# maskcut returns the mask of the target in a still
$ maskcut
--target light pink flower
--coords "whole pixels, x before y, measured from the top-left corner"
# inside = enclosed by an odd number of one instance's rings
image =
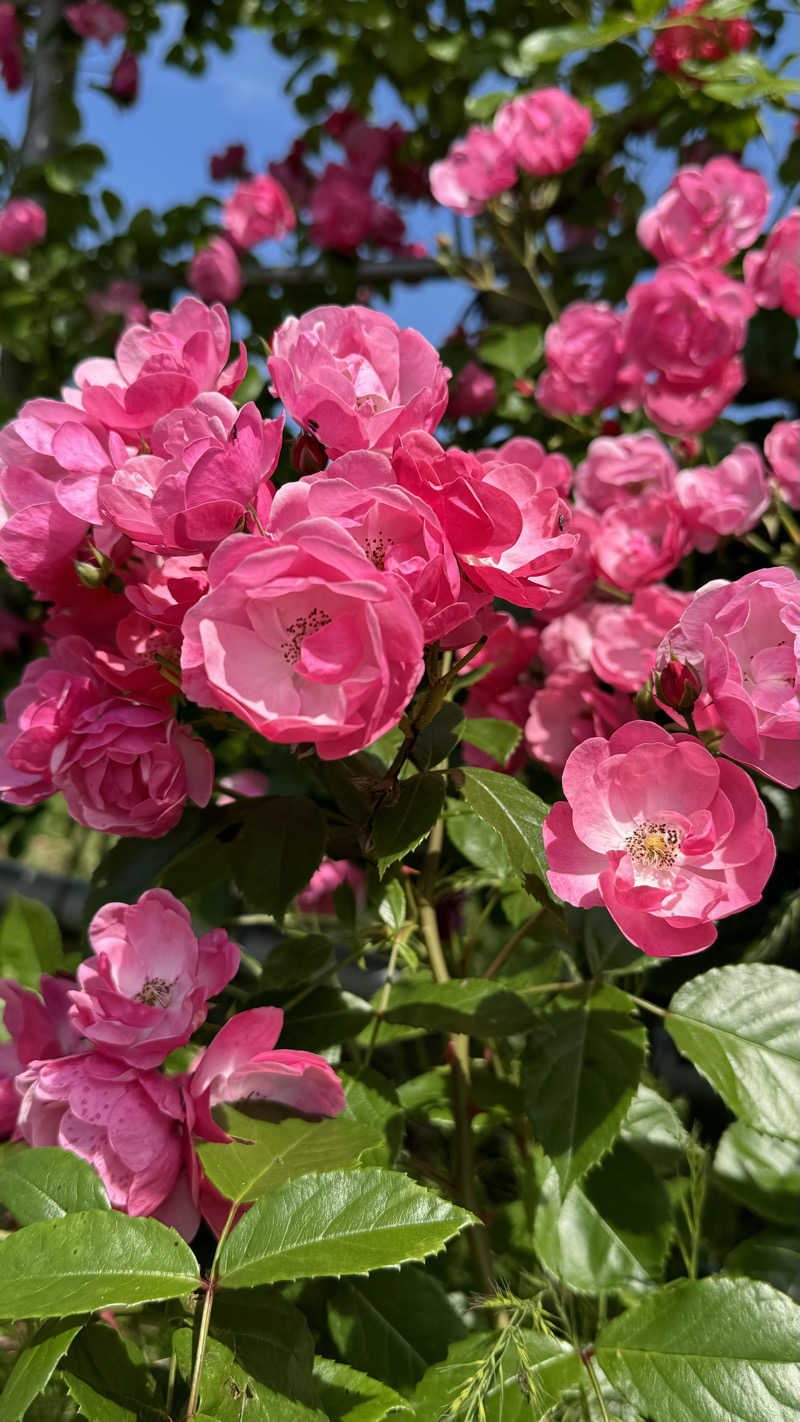
[[[798,607],[798,580],[790,568],[782,567],[753,571],[733,583],[714,581],[698,590],[677,625],[668,632],[659,648],[658,667],[677,657],[697,671],[725,733],[720,748],[723,754],[754,768],[778,783],[795,789],[800,781],[798,682],[798,652],[800,648],[800,611]]]
[[[592,126],[591,112],[565,91],[555,88],[543,88],[509,101],[499,108],[494,121],[494,130],[520,168],[539,177],[560,173],[571,167],[584,147]]]
[[[98,319],[108,316],[123,316],[128,323],[142,323],[148,320],[148,309],[141,297],[141,291],[137,283],[123,279],[112,281],[104,290],[90,292],[87,297],[87,306]]]
[[[96,955],[80,963],[77,972],[78,986],[71,993],[70,1018],[76,1030],[107,1056],[141,1069],[159,1067],[171,1051],[185,1044],[206,1016],[208,998],[215,996],[238,971],[240,951],[221,928],[196,938],[188,910],[165,889],[145,891],[136,904],[108,903],[94,915],[87,935]]]
[[[263,772],[253,769],[244,769],[233,773],[219,780],[219,785],[233,794],[217,794],[216,799],[217,805],[224,805],[234,803],[235,798],[243,796],[247,798],[259,798],[268,794],[269,786],[269,779]]]
[[[560,616],[578,606],[589,594],[599,575],[593,549],[599,526],[598,519],[584,510],[574,510],[569,525],[569,531],[575,540],[575,545],[568,560],[552,571],[543,575],[539,580],[548,593],[548,601],[540,611],[540,616],[547,620]]]
[[[496,462],[522,465],[535,474],[540,488],[554,488],[563,498],[569,494],[573,475],[572,467],[566,456],[558,453],[546,453],[543,447],[536,439],[516,435],[498,447],[481,449],[476,452],[477,459],[484,464]]]
[[[798,250],[800,246],[800,209],[796,209],[777,223],[768,236],[764,248],[747,253],[744,259],[744,273],[745,285],[758,306],[769,308],[781,307],[793,318],[800,316],[800,270],[798,266]]]
[[[44,238],[47,227],[47,217],[44,209],[31,198],[11,198],[0,211],[0,253],[11,256],[22,255]]]
[[[687,60],[720,60],[745,48],[750,42],[755,32],[749,21],[741,16],[727,21],[700,15],[689,25],[674,24],[660,30],[655,37],[652,53],[657,68],[667,73],[679,73]],[[674,20],[683,15],[694,15],[703,8],[707,0],[685,0],[684,4],[668,9],[666,20]]]
[[[655,663],[656,653],[662,638],[680,617],[690,600],[690,596],[662,585],[654,585],[634,591],[632,604],[599,604],[593,626],[593,639],[590,652],[590,663],[596,675],[617,689],[633,693],[643,687]]]
[[[680,261],[696,265],[723,266],[757,239],[767,215],[770,199],[769,187],[759,173],[744,168],[728,156],[714,157],[703,168],[691,167],[681,168],[654,207],[646,211],[639,220],[637,234],[639,241],[659,262]]]
[[[31,1062],[47,1058],[58,1058],[78,1050],[79,1039],[68,1021],[68,994],[72,980],[44,975],[40,978],[40,995],[24,988],[12,979],[0,979],[0,1003],[4,1003],[3,1024],[10,1040],[0,1042],[0,1138],[14,1132],[20,1103],[13,1079]]]
[[[437,202],[467,216],[473,216],[481,211],[486,200],[510,188],[515,184],[517,176],[515,163],[505,144],[499,136],[478,124],[469,129],[465,138],[453,144],[445,158],[431,165],[429,176],[431,191]]]
[[[539,655],[546,672],[553,673],[565,670],[586,672],[590,669],[596,627],[612,604],[586,601],[552,619],[542,630],[539,645]]]
[[[237,301],[243,289],[242,273],[237,255],[231,244],[223,236],[212,237],[208,246],[196,253],[189,265],[188,276],[189,285],[204,302],[219,301],[228,306]]]
[[[268,175],[258,175],[241,181],[223,206],[223,223],[226,233],[238,247],[248,249],[267,239],[281,240],[297,225],[294,210],[284,189],[276,179]]]
[[[133,1216],[152,1216],[164,1209],[178,1181],[183,1158],[184,1111],[179,1083],[154,1071],[143,1071],[96,1053],[88,1052],[60,1059],[34,1062],[17,1077],[17,1089],[21,1098],[18,1126],[21,1136],[33,1147],[60,1146],[88,1161],[104,1181],[112,1206]]]
[[[632,592],[639,588],[662,579],[674,569],[690,548],[690,539],[674,496],[650,492],[638,500],[613,506],[605,511],[598,521],[592,547],[593,555],[601,576],[614,586]]]
[[[647,414],[662,430],[675,435],[693,434],[710,426],[744,383],[744,368],[736,356],[744,345],[748,320],[756,307],[744,287],[713,268],[697,268],[672,262],[659,268],[651,281],[632,288],[628,294],[629,315],[626,342],[627,355],[646,372],[655,372],[655,383],[646,385],[644,403]]]
[[[701,552],[711,552],[721,537],[742,535],[755,527],[771,501],[761,454],[753,445],[740,444],[715,467],[696,466],[679,472],[675,482],[675,494],[693,545]]]
[[[35,470],[21,466],[10,466],[0,470],[0,555],[12,576],[27,583],[38,596],[44,598],[60,597],[66,585],[75,582],[74,559],[87,533],[87,523],[65,510],[57,500],[56,484]]]
[[[333,250],[345,253],[352,253],[369,238],[373,222],[374,201],[370,193],[368,183],[360,172],[353,168],[332,163],[327,165],[314,188],[310,199],[311,241],[322,250]]]
[[[782,497],[791,508],[800,508],[800,420],[778,422],[772,428],[766,438],[764,447],[766,456]]]
[[[668,494],[672,491],[677,470],[675,463],[665,445],[652,432],[644,431],[637,434],[599,437],[589,444],[586,458],[576,469],[574,479],[574,494],[577,506],[597,513],[651,491]]]
[[[275,1048],[283,1023],[283,1012],[277,1008],[261,1007],[240,1012],[220,1029],[210,1046],[198,1054],[192,1064],[188,1081],[189,1094],[196,1113],[195,1130],[207,1139],[224,1141],[230,1139],[211,1117],[211,1108],[219,1103],[258,1100],[278,1103],[309,1115],[336,1116],[346,1104],[343,1088],[332,1067],[320,1056],[305,1051]]]
[[[289,534],[268,538],[232,534],[212,557],[209,566],[210,592],[188,612],[183,625],[183,688],[194,701],[231,711],[268,739],[282,743],[313,742],[323,760],[340,757],[362,749],[397,723],[422,673],[422,629],[410,603],[393,578],[377,570],[348,533],[330,519],[309,519]]]
[[[711,945],[716,937],[715,920],[743,910],[759,900],[774,863],[775,849],[762,803],[748,774],[725,759],[717,759],[698,741],[685,735],[673,736],[653,723],[633,722],[614,732],[608,740],[593,737],[574,750],[564,770],[563,785],[567,800],[556,804],[543,823],[551,887],[568,902],[586,908],[603,903],[626,938],[651,956],[668,957],[695,953]]]
[[[559,775],[575,746],[592,736],[607,735],[626,722],[636,718],[636,712],[631,698],[619,691],[609,692],[602,690],[592,673],[565,669],[551,674],[530,702],[524,729],[525,743],[530,757],[544,764],[554,775]]]
[[[619,404],[631,410],[641,403],[638,373],[623,365],[625,348],[625,321],[605,302],[575,301],[565,308],[558,321],[548,326],[545,338],[546,369],[537,383],[536,400],[547,412],[553,414],[587,414],[599,408]]]
[[[443,366],[434,348],[414,329],[400,330],[390,317],[361,306],[341,307],[330,306],[313,309],[301,318],[288,317],[272,336],[272,354],[268,363],[276,394],[296,422],[316,435],[332,457],[356,449],[391,450],[398,437],[412,430],[434,431],[446,408],[449,370]]]
[[[452,385],[447,410],[448,418],[455,420],[465,416],[480,416],[491,412],[495,407],[497,400],[497,385],[493,375],[474,361],[468,361],[458,374]]]
[[[69,6],[64,11],[65,18],[73,30],[84,39],[95,40],[106,46],[115,35],[124,34],[128,25],[124,16],[112,6],[91,0]]]
[[[356,902],[363,906],[366,898],[366,887],[364,871],[356,865],[346,860],[335,860],[325,857],[311,878],[308,885],[297,898],[296,905],[301,912],[323,915],[334,915],[336,911],[333,893],[344,883],[349,883],[354,891]]]

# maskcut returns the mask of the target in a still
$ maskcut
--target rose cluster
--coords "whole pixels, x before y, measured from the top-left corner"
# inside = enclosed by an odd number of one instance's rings
[[[221,928],[196,937],[187,909],[167,891],[154,888],[132,905],[108,903],[94,916],[88,931],[93,954],[77,969],[77,981],[43,975],[39,995],[10,980],[0,980],[8,1042],[0,1044],[0,1136],[11,1135],[35,1147],[60,1145],[91,1163],[105,1183],[112,1206],[129,1214],[157,1217],[191,1240],[203,1216],[218,1233],[231,1206],[205,1177],[193,1141],[228,1141],[211,1112],[220,1103],[260,1099],[312,1115],[337,1115],[345,1103],[340,1081],[326,1061],[306,1051],[275,1049],[284,1016],[278,1008],[262,1007],[242,1012],[222,1025],[209,1046],[194,1053],[187,1071],[165,1071],[166,1057],[186,1044],[206,1018],[209,1000],[220,992],[239,969],[239,951]]]

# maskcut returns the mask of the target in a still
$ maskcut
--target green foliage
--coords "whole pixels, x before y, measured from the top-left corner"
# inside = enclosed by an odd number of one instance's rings
[[[424,1374],[429,1365],[443,1358],[450,1343],[465,1337],[465,1326],[440,1283],[427,1271],[414,1264],[407,1264],[399,1270],[384,1270],[364,1279],[345,1279],[338,1284],[328,1304],[327,1319],[331,1335],[340,1354],[384,1383],[401,1390],[412,1388]]]
[[[8,977],[28,988],[38,988],[42,972],[52,973],[62,966],[63,956],[60,928],[52,912],[42,903],[13,894],[0,923],[0,977]]]
[[[59,1218],[72,1213],[110,1208],[106,1190],[96,1172],[88,1162],[57,1147],[43,1147],[35,1150],[23,1150],[0,1158],[0,1200],[13,1215],[18,1225],[28,1225],[42,1220]]]
[[[454,1344],[449,1350],[446,1361],[431,1368],[421,1381],[414,1395],[415,1412],[420,1419],[454,1418],[466,1415],[464,1405],[471,1395],[483,1410],[471,1413],[492,1422],[534,1422],[545,1417],[563,1393],[579,1382],[581,1365],[577,1355],[553,1339],[531,1331],[520,1332],[517,1342],[506,1340],[505,1335],[481,1334]],[[525,1364],[524,1372],[521,1366],[521,1350]]]
[[[57,1318],[43,1324],[19,1355],[0,1395],[0,1414],[5,1422],[17,1422],[24,1417],[30,1406],[46,1387],[60,1361],[83,1326],[83,1321],[66,1318]]]
[[[417,847],[433,826],[442,812],[445,798],[445,782],[439,774],[425,773],[400,782],[392,796],[380,806],[375,815],[373,827],[373,838],[381,876],[394,863]]]
[[[526,880],[531,877],[546,883],[546,861],[542,839],[542,824],[550,808],[520,781],[494,771],[469,767],[463,770],[463,796],[470,808],[501,836],[513,867]]]
[[[285,1182],[313,1172],[356,1166],[362,1152],[381,1143],[382,1133],[378,1125],[367,1126],[343,1116],[315,1122],[292,1118],[276,1123],[260,1121],[229,1109],[226,1113],[227,1130],[236,1138],[229,1144],[203,1144],[198,1149],[206,1174],[222,1193],[236,1203],[254,1200],[266,1195]]]
[[[311,799],[291,797],[268,797],[258,802],[258,812],[248,814],[242,833],[237,842],[235,868],[237,882],[249,904],[280,919],[293,899],[307,884],[318,867],[324,853],[327,833],[324,815]]]
[[[387,1414],[411,1411],[410,1407],[401,1396],[392,1389],[361,1372],[338,1362],[321,1357],[315,1360],[314,1375],[319,1385],[321,1400],[326,1416],[333,1422],[380,1422]]]

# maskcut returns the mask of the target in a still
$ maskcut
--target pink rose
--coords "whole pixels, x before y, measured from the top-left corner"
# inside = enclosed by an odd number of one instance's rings
[[[431,165],[429,176],[431,191],[437,202],[467,216],[473,216],[481,211],[486,200],[514,186],[517,176],[515,163],[501,137],[476,124],[469,129],[466,138],[452,145],[445,158]]]
[[[229,710],[268,739],[282,743],[313,742],[323,760],[348,755],[368,745],[397,723],[422,674],[422,631],[416,614],[395,580],[377,570],[350,535],[330,519],[309,519],[289,533],[269,538],[232,534],[209,560],[210,591],[187,614],[183,626],[183,688],[197,703]]]
[[[552,619],[541,632],[539,647],[540,659],[547,673],[553,673],[565,670],[586,672],[590,670],[596,627],[606,612],[614,604],[586,601]]]
[[[57,500],[56,485],[35,470],[26,467],[10,466],[0,470],[0,557],[14,577],[27,583],[40,598],[59,597],[65,586],[75,581],[74,559],[87,533],[86,523],[65,510]]]
[[[713,268],[695,268],[684,264],[670,263],[659,268],[651,281],[632,288],[628,294],[629,314],[626,345],[628,356],[645,371],[655,372],[655,384],[645,386],[644,407],[650,418],[667,433],[679,435],[701,431],[713,422],[745,382],[743,365],[735,358],[745,343],[747,324],[755,305],[744,287]]]
[[[184,1111],[179,1083],[156,1072],[132,1068],[99,1054],[88,1052],[60,1059],[34,1062],[15,1079],[21,1100],[18,1127],[21,1137],[34,1147],[59,1146],[88,1161],[101,1176],[113,1207],[135,1216],[155,1216],[165,1208],[177,1184],[183,1160]]]
[[[768,308],[781,308],[794,318],[800,317],[800,270],[798,266],[798,248],[800,244],[800,209],[796,209],[777,223],[768,236],[764,248],[747,253],[744,259],[744,279],[748,291],[758,306]]]
[[[9,1040],[0,1042],[0,1139],[15,1131],[20,1101],[13,1080],[29,1063],[46,1058],[58,1058],[78,1050],[79,1039],[68,1021],[68,993],[72,984],[70,980],[44,974],[40,981],[40,995],[24,988],[12,979],[0,979],[0,1002],[4,1003],[3,1023]]]
[[[497,399],[497,387],[495,378],[475,361],[468,361],[458,374],[452,385],[447,410],[448,418],[455,420],[465,416],[477,417],[489,413],[494,409]]]
[[[286,190],[296,209],[304,209],[308,204],[317,178],[305,161],[308,145],[306,139],[301,137],[294,140],[285,159],[271,161],[268,166],[268,171]],[[232,176],[245,176],[245,173],[232,172]],[[226,172],[221,176],[229,176]]]
[[[703,168],[689,167],[681,168],[654,207],[646,211],[639,220],[637,234],[640,242],[660,263],[676,261],[702,266],[723,266],[757,239],[767,215],[770,199],[769,187],[759,173],[742,167],[730,157],[714,157]]]
[[[653,58],[657,68],[665,73],[679,73],[685,61],[700,60],[707,61],[720,60],[745,48],[750,42],[755,32],[749,21],[744,18],[725,20],[700,15],[689,25],[673,24],[657,32],[653,45]],[[694,15],[703,8],[707,0],[685,0],[684,4],[668,10],[666,20],[672,21],[683,15]]]
[[[104,3],[95,3],[95,0],[85,0],[85,3],[72,4],[65,9],[64,16],[71,27],[81,38],[98,41],[105,46],[117,35],[125,33],[128,23],[122,14],[111,6]]]
[[[572,468],[566,456],[558,453],[548,454],[537,440],[522,436],[515,436],[496,448],[484,448],[476,452],[477,459],[484,464],[498,462],[522,465],[535,474],[540,488],[554,488],[563,498],[569,494],[572,481]]]
[[[0,6],[0,70],[8,93],[16,93],[23,84],[23,54],[20,42],[21,29],[15,11],[15,5],[3,2]]]
[[[800,508],[800,420],[778,422],[772,428],[766,438],[764,448],[769,463],[782,497],[791,508]]]
[[[748,765],[780,784],[795,789],[800,782],[798,683],[798,652],[800,648],[800,618],[797,576],[787,567],[753,571],[733,583],[714,581],[699,589],[676,626],[667,633],[658,651],[658,668],[677,657],[697,671],[725,733],[720,746],[722,754]]]
[[[313,309],[301,318],[288,317],[272,336],[272,354],[268,363],[276,394],[295,421],[316,435],[332,457],[356,449],[391,450],[398,437],[412,430],[434,431],[445,411],[449,370],[442,365],[434,348],[414,329],[400,330],[390,317],[361,306],[342,307],[330,306]]]
[[[209,158],[209,175],[213,181],[222,181],[230,177],[241,178],[248,176],[247,170],[246,149],[244,143],[228,144],[222,153],[213,155]]]
[[[756,526],[769,504],[770,497],[760,452],[752,445],[740,444],[714,468],[698,466],[680,471],[675,480],[675,494],[693,545],[701,552],[711,552],[723,536],[740,536]]]
[[[334,893],[343,883],[350,883],[357,901],[362,907],[366,899],[366,888],[364,871],[356,865],[346,860],[335,860],[325,857],[311,878],[307,886],[297,898],[296,905],[299,910],[305,913],[324,915],[335,915]]]
[[[346,1102],[342,1086],[332,1067],[321,1057],[305,1051],[275,1048],[283,1023],[283,1012],[276,1008],[262,1007],[240,1012],[220,1029],[210,1046],[195,1057],[189,1074],[188,1091],[196,1113],[195,1130],[207,1139],[225,1141],[230,1139],[211,1117],[211,1108],[217,1103],[259,1100],[278,1103],[310,1115],[334,1116],[343,1110]]]
[[[136,54],[131,50],[126,48],[117,62],[111,74],[108,92],[122,107],[132,104],[138,96],[139,82],[139,66]]]
[[[223,236],[212,237],[208,246],[195,254],[189,266],[188,275],[189,285],[204,302],[220,301],[227,306],[237,301],[243,289],[241,269],[235,250]]]
[[[637,434],[597,438],[589,444],[586,458],[576,469],[574,479],[574,495],[577,506],[597,513],[651,491],[669,494],[672,490],[677,469],[668,449],[654,434],[645,431]]]
[[[87,297],[87,305],[97,319],[101,319],[107,316],[123,316],[128,323],[142,323],[148,320],[148,309],[141,297],[141,290],[136,282],[120,279],[110,283],[104,290],[90,292]]]
[[[27,198],[11,198],[0,211],[0,253],[11,256],[22,255],[44,238],[47,227],[47,218],[45,210],[34,200]]]
[[[605,511],[598,521],[592,545],[593,556],[602,577],[614,586],[631,592],[645,585],[661,580],[673,570],[689,550],[690,540],[674,496],[650,492],[637,501],[615,505]]]
[[[373,219],[373,200],[363,175],[354,169],[332,163],[327,165],[316,184],[310,198],[311,242],[323,250],[332,250],[351,254],[369,237]]]
[[[759,900],[774,863],[775,850],[762,803],[748,774],[725,759],[716,759],[699,741],[685,735],[673,736],[653,723],[633,722],[614,732],[609,739],[593,738],[574,749],[563,772],[563,786],[567,801],[556,803],[544,822],[544,840],[551,886],[560,897],[583,908],[604,904],[626,938],[651,956],[668,957],[695,953],[711,945],[716,937],[715,920],[743,910]]]
[[[537,383],[536,399],[547,412],[553,414],[587,414],[599,408],[620,403],[624,409],[634,409],[641,401],[637,375],[623,365],[625,342],[625,321],[604,302],[576,301],[566,307],[558,321],[548,326],[545,338],[547,368]]]
[[[591,673],[565,669],[549,675],[543,688],[535,693],[530,703],[524,730],[526,748],[533,759],[542,763],[556,776],[560,774],[569,756],[576,746],[590,737],[609,734],[623,724],[636,718],[636,712],[630,697],[618,691],[607,692],[600,687]]]
[[[584,147],[592,126],[591,112],[567,93],[557,88],[543,88],[501,105],[494,120],[494,130],[520,168],[539,177],[562,172],[571,167]]]
[[[285,191],[276,179],[267,175],[259,175],[241,180],[231,197],[223,204],[223,225],[229,237],[240,248],[251,248],[268,239],[282,240],[297,225],[294,210]]]
[[[218,794],[215,799],[218,806],[234,803],[235,798],[243,797],[248,798],[259,798],[268,794],[269,788],[269,779],[263,772],[253,769],[244,769],[233,773],[219,780],[219,785],[232,792],[231,794]]]
[[[578,606],[589,594],[599,575],[593,549],[599,525],[596,517],[583,510],[574,510],[569,525],[569,530],[576,543],[568,560],[544,575],[539,580],[548,593],[548,601],[540,613],[541,617],[548,620],[561,615]]]
[[[529,670],[538,650],[540,635],[539,630],[529,624],[520,624],[508,612],[499,615],[498,626],[492,631],[484,645],[463,671],[465,675],[484,667],[489,668],[470,690],[480,699],[486,701],[496,698],[517,684]]]
[[[654,585],[636,590],[631,604],[604,604],[599,606],[593,628],[594,636],[590,652],[590,663],[597,676],[617,689],[633,693],[643,687],[654,665],[657,651],[662,638],[680,617],[690,600],[690,596],[662,585]]]
[[[70,1018],[77,1032],[105,1054],[140,1070],[160,1066],[172,1050],[185,1044],[206,1016],[208,998],[215,996],[237,972],[240,953],[221,928],[196,938],[188,910],[165,889],[145,891],[136,904],[108,903],[94,915],[87,933],[96,955],[83,961],[77,969],[78,987],[70,992]]]

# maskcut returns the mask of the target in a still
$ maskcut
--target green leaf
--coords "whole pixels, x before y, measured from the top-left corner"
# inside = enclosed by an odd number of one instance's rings
[[[112,1210],[92,1210],[32,1224],[0,1241],[0,1317],[19,1319],[49,1317],[174,1298],[195,1289],[199,1281],[198,1265],[190,1249],[175,1231],[151,1219],[128,1217]]]
[[[542,837],[542,824],[550,808],[519,780],[495,771],[465,767],[462,773],[464,778],[463,795],[470,808],[500,834],[513,866],[523,878],[531,874],[546,884],[547,866]]]
[[[287,1048],[318,1052],[356,1036],[372,1019],[372,1010],[367,1002],[354,994],[327,986],[321,986],[310,993],[286,1015],[281,1036],[281,1048]]]
[[[226,825],[231,823],[230,807],[210,813],[190,806],[185,811],[178,825],[166,835],[156,839],[123,838],[104,855],[92,877],[83,918],[88,922],[97,910],[110,901],[132,903],[147,889],[152,887],[179,856],[197,841],[212,836],[214,824]]]
[[[800,1333],[800,1309],[784,1295],[760,1282],[711,1277],[698,1281],[681,1281],[658,1291],[605,1326],[596,1339],[597,1361],[614,1386],[643,1414],[657,1417],[659,1422],[767,1422],[793,1422],[797,1415],[797,1344]]]
[[[440,1250],[453,1235],[474,1222],[472,1215],[418,1186],[405,1176],[373,1168],[352,1172],[336,1171],[311,1175],[287,1183],[256,1203],[231,1232],[220,1253],[219,1268],[222,1287],[239,1288],[256,1284],[359,1273],[424,1258]]]
[[[315,1360],[314,1375],[318,1382],[322,1405],[330,1422],[380,1422],[387,1414],[402,1411],[411,1411],[409,1404],[397,1392],[363,1373],[336,1361],[319,1357]]]
[[[41,974],[55,972],[64,963],[60,929],[53,913],[42,903],[13,894],[0,923],[0,977],[10,978],[27,988],[38,988]]]
[[[379,871],[382,877],[390,865],[414,849],[430,831],[442,812],[445,798],[445,784],[443,776],[426,772],[400,782],[396,794],[380,806],[375,816],[373,831],[374,846],[378,859]]]
[[[459,742],[465,722],[464,713],[461,707],[452,702],[445,702],[432,720],[417,736],[411,755],[412,761],[420,771],[427,771],[446,761]]]
[[[333,943],[321,934],[303,935],[293,935],[280,940],[270,950],[263,967],[259,986],[265,990],[283,990],[311,980],[333,962]]]
[[[455,979],[442,983],[437,983],[420,971],[412,979],[393,985],[385,1020],[391,1023],[404,1023],[434,1031],[467,1033],[483,1037],[506,1035],[528,1030],[536,1020],[532,1007],[513,990],[519,988],[523,991],[530,984],[525,973],[503,981],[477,978]]]
[[[544,347],[544,333],[541,325],[530,323],[499,328],[488,333],[480,342],[480,354],[483,361],[516,377],[521,377],[541,358]]]
[[[310,1173],[354,1166],[365,1149],[381,1144],[383,1137],[379,1127],[370,1128],[341,1116],[315,1121],[291,1117],[277,1123],[254,1119],[239,1112],[226,1109],[226,1127],[231,1135],[251,1140],[249,1144],[236,1140],[226,1144],[206,1143],[198,1145],[198,1152],[207,1175],[222,1193],[236,1203],[258,1199],[285,1182]]]
[[[323,1413],[277,1392],[238,1364],[231,1350],[215,1338],[208,1338],[199,1387],[199,1405],[201,1413],[213,1418],[215,1422],[274,1422],[326,1422]],[[192,1332],[187,1328],[181,1328],[173,1336],[173,1346],[181,1375],[188,1380],[192,1366],[193,1348]]]
[[[502,881],[512,874],[511,864],[502,838],[499,833],[475,813],[464,809],[462,802],[450,802],[457,807],[454,812],[448,815],[446,822],[447,835],[453,844],[465,858],[477,868]]]
[[[379,1137],[379,1144],[365,1149],[361,1155],[361,1165],[392,1166],[401,1148],[404,1129],[404,1114],[397,1090],[392,1083],[373,1069],[361,1069],[351,1064],[345,1064],[339,1071],[346,1097],[346,1105],[339,1119],[358,1123],[363,1130]]]
[[[90,1422],[155,1422],[163,1417],[163,1410],[157,1403],[152,1372],[143,1365],[139,1351],[132,1342],[123,1339],[117,1330],[101,1323],[92,1323],[85,1327],[72,1345],[60,1373],[81,1413]]]
[[[744,1122],[767,1133],[800,1141],[800,1115],[796,1109],[800,1091],[800,974],[776,965],[755,963],[717,968],[687,982],[673,997],[665,1024],[678,1047],[718,1091],[732,1112]]]
[[[416,1384],[431,1364],[443,1359],[450,1344],[465,1337],[466,1329],[441,1284],[426,1270],[412,1264],[395,1271],[379,1272],[363,1280],[342,1280],[328,1303],[328,1328],[339,1352],[353,1364],[394,1388],[407,1389]]]
[[[258,812],[248,816],[237,844],[234,865],[237,883],[251,905],[280,919],[295,896],[306,886],[319,865],[325,850],[327,827],[324,815],[312,800],[301,797],[271,797],[258,801]]]
[[[791,1231],[767,1229],[737,1245],[727,1256],[724,1265],[724,1273],[735,1277],[743,1275],[766,1282],[790,1295],[796,1302],[800,1302],[800,1230]]]
[[[523,1057],[523,1091],[535,1136],[554,1163],[564,1195],[611,1147],[619,1134],[642,1073],[647,1043],[645,1028],[627,1010],[634,1004],[628,995],[609,985],[579,1001],[562,994],[553,1001],[547,1014],[541,1015],[528,1036]]]
[[[714,1158],[713,1180],[727,1193],[748,1209],[775,1223],[791,1225],[797,1221],[800,1195],[800,1164],[796,1144],[757,1131],[741,1122],[736,1122],[723,1133]]]
[[[551,1169],[543,1180],[534,1225],[534,1245],[546,1268],[575,1291],[593,1294],[639,1289],[660,1278],[672,1235],[669,1195],[663,1183],[643,1158],[621,1142],[581,1184],[573,1186],[562,1202],[555,1170]]]
[[[35,1399],[43,1392],[58,1364],[83,1325],[84,1319],[53,1319],[42,1325],[27,1346],[18,1356],[0,1396],[0,1416],[4,1422],[19,1422]]]
[[[503,767],[518,747],[522,734],[521,729],[513,723],[494,718],[469,718],[466,722],[460,738],[490,756]]]
[[[10,1211],[19,1225],[25,1226],[41,1220],[61,1217],[75,1212],[110,1208],[106,1189],[93,1167],[83,1159],[60,1147],[42,1147],[16,1152],[8,1158],[0,1159],[0,1200]]]
[[[314,1356],[314,1340],[303,1314],[281,1295],[277,1289],[265,1287],[244,1292],[222,1291],[216,1296],[213,1312],[213,1333],[233,1351],[237,1363],[258,1380],[274,1391],[310,1406],[316,1406],[317,1392],[312,1375]]]
[[[621,1137],[641,1153],[657,1169],[663,1167],[674,1173],[676,1162],[685,1152],[689,1137],[674,1107],[653,1089],[641,1082],[622,1123]]]
[[[564,1392],[580,1384],[582,1367],[578,1354],[557,1341],[529,1330],[521,1330],[519,1337],[526,1363],[527,1386],[524,1391],[520,1381],[522,1359],[512,1340],[501,1357],[500,1373],[488,1379],[483,1396],[485,1422],[537,1422],[548,1414]],[[455,1411],[456,1401],[482,1369],[498,1342],[500,1335],[481,1333],[454,1344],[450,1349],[446,1360],[429,1369],[418,1386],[413,1399],[416,1415],[422,1422],[453,1416],[454,1422],[461,1414]]]

